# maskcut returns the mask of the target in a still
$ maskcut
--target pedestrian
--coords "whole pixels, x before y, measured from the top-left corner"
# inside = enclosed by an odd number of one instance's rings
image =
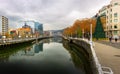
[[[112,37],[109,37],[109,41],[111,42],[112,41]]]
[[[117,42],[117,40],[119,39],[115,38],[115,42]]]
[[[119,38],[119,36],[115,35],[114,38],[115,42],[117,42]]]

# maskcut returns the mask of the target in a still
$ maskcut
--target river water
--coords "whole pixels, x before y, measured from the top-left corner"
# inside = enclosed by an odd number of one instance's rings
[[[20,45],[22,46],[16,46],[13,48],[6,48],[2,50],[0,50],[0,74],[91,74],[89,60],[88,62],[87,58],[86,58],[84,53],[81,53],[77,54],[75,50],[78,48],[78,49],[83,50],[82,48],[79,48],[74,45],[70,45],[67,41],[64,41],[60,38],[50,38],[52,39],[48,39],[42,40],[36,43],[32,44],[31,43]]]

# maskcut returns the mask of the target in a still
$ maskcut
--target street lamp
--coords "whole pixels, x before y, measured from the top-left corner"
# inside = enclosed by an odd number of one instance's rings
[[[20,38],[21,38],[20,34],[19,37]]]
[[[6,42],[5,39],[6,41],[6,36],[3,36],[3,40],[4,44]]]
[[[92,24],[90,24],[90,42],[92,46]]]
[[[82,30],[83,34],[83,41],[84,39],[84,29]]]
[[[72,31],[71,33],[71,39],[72,37]]]

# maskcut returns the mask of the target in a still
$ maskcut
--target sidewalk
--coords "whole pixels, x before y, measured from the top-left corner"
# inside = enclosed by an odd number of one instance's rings
[[[113,40],[111,42],[108,40],[98,40],[97,42],[107,45],[120,49],[120,40],[116,42]]]
[[[95,42],[95,47],[94,48],[99,61],[102,66],[109,67],[112,69],[114,74],[120,74],[120,49],[118,48],[113,47],[108,44],[104,44],[97,42]],[[104,41],[103,43],[105,43]],[[119,46],[120,48],[120,45]]]

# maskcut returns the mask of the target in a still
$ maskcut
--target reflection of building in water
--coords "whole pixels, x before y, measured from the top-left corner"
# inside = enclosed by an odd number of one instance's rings
[[[26,48],[24,52],[25,52],[25,55],[30,56],[34,56],[36,52],[37,53],[40,53],[38,52],[43,51],[43,43],[38,43],[40,44],[35,44],[31,47],[33,48]]]
[[[43,51],[43,43],[38,43],[40,44],[35,44],[31,47],[28,47],[21,51],[20,51],[13,55],[11,55],[15,57],[18,56],[34,56],[35,54],[40,52]]]
[[[35,53],[39,53],[39,52],[43,51],[43,43],[41,43],[33,45],[33,48]]]
[[[62,38],[60,37],[53,37],[55,38],[51,38],[42,40],[44,44],[45,43],[48,43],[53,42],[62,43]]]
[[[34,49],[29,47],[25,49],[23,55],[32,56],[34,56]]]
[[[44,38],[43,43],[50,43],[50,39],[45,39]]]
[[[56,37],[54,38],[52,38],[51,41],[52,42],[62,43],[62,38]]]

